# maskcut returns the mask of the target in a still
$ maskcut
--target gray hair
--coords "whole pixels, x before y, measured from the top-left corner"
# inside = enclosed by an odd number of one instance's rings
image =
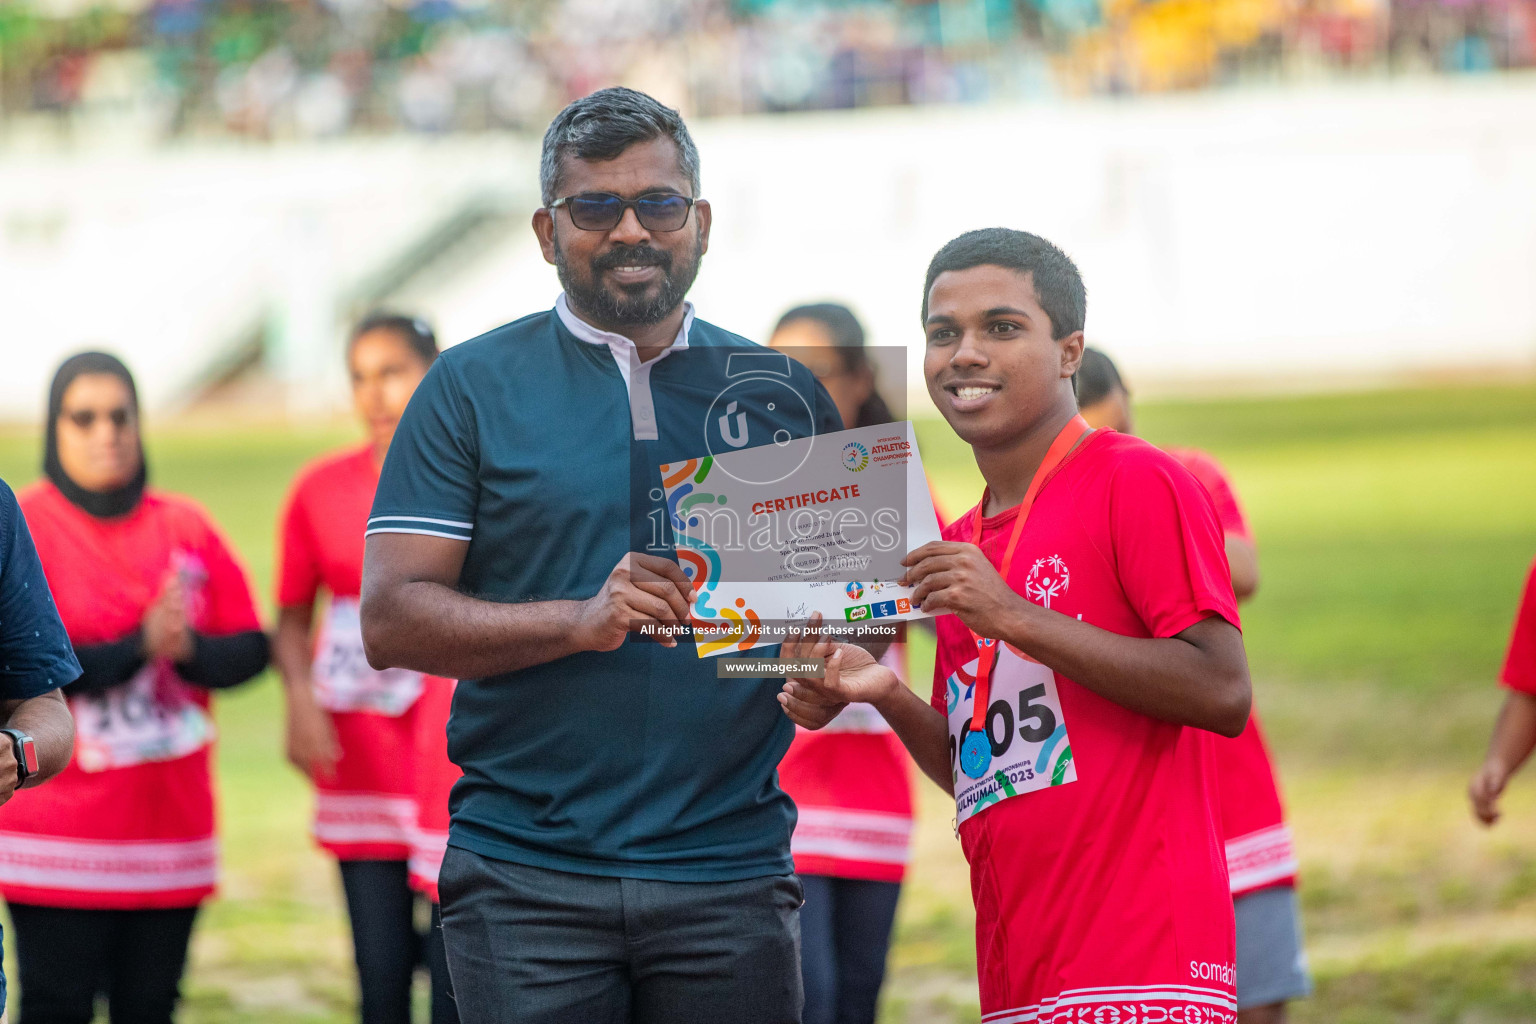
[[[697,149],[679,113],[645,94],[628,88],[616,87],[597,91],[566,106],[552,121],[543,138],[540,166],[541,203],[547,206],[558,198],[563,159],[569,153],[586,160],[606,160],[615,158],[631,145],[664,136],[669,137],[677,145],[680,168],[689,180],[690,195],[696,198],[699,191],[699,157]]]

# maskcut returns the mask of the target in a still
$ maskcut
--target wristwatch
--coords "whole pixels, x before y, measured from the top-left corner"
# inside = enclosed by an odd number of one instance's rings
[[[6,727],[0,728],[0,732],[8,736],[17,765],[18,778],[17,783],[18,787],[22,785],[38,771],[38,762],[33,737],[18,729]]]

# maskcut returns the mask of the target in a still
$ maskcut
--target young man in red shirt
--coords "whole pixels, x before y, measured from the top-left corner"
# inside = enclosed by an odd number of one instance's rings
[[[1250,696],[1247,665],[1217,517],[1200,485],[1169,456],[1133,437],[1089,428],[1079,417],[1071,379],[1082,357],[1085,290],[1071,259],[1043,238],[1005,228],[963,234],[938,251],[928,270],[923,306],[926,381],[936,406],[973,452],[988,486],[979,504],[944,530],[944,539],[908,553],[906,582],[925,611],[941,616],[933,698],[926,703],[864,652],[816,636],[785,645],[785,656],[828,656],[825,678],[787,681],[780,699],[792,720],[820,728],[849,700],[875,704],[928,776],[957,798],[957,831],[971,870],[984,1024],[1149,1020],[1202,1024],[1235,1023],[1233,914],[1217,818],[1210,731],[1235,737],[1246,725]]]
[[[1239,1024],[1284,1024],[1287,1002],[1309,995],[1311,984],[1301,937],[1299,908],[1295,890],[1297,863],[1292,836],[1284,816],[1276,776],[1255,711],[1240,737],[1214,740],[1222,831],[1236,919]],[[1234,592],[1240,603],[1256,592],[1259,576],[1257,554],[1252,534],[1233,485],[1218,462],[1202,450],[1172,447],[1163,449],[1189,471],[1212,498],[1222,529]],[[1134,433],[1129,391],[1114,364],[1103,352],[1087,347],[1076,377],[1078,402],[1085,420],[1092,426],[1111,428],[1125,434]]]

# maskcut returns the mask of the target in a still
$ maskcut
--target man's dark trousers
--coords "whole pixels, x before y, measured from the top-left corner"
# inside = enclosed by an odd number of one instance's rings
[[[800,960],[799,909],[803,900],[800,882],[791,874],[723,882],[672,882],[563,873],[492,859],[450,846],[441,869],[442,919],[453,988],[462,1024],[799,1024],[803,999]]]

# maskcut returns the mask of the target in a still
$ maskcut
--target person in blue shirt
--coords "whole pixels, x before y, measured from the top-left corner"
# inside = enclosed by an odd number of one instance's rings
[[[35,787],[65,769],[73,753],[74,722],[60,689],[81,677],[81,669],[54,603],[29,531],[11,488],[0,480],[0,722],[0,814],[19,789]],[[0,1024],[5,1018],[6,980],[0,970]]]
[[[367,532],[360,618],[369,663],[459,678],[448,730],[450,757],[465,770],[451,797],[452,826],[440,878],[443,927],[455,996],[464,1024],[520,1022],[792,1022],[802,1013],[798,912],[804,897],[788,851],[795,808],[777,784],[776,767],[794,735],[768,678],[716,679],[715,662],[658,630],[687,622],[693,602],[707,602],[677,561],[659,466],[842,429],[836,406],[804,365],[699,319],[685,298],[708,246],[712,210],[699,195],[699,155],[679,114],[637,91],[609,88],[574,102],[556,117],[544,137],[534,233],[565,290],[552,308],[443,352],[410,401],[385,461]]]

